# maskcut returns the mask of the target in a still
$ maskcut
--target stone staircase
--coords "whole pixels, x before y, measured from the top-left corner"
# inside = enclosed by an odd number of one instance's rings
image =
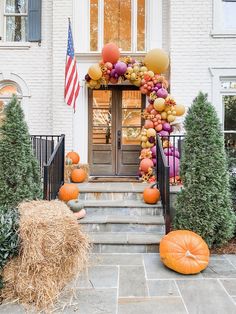
[[[165,233],[164,219],[162,213],[162,207],[160,202],[155,205],[149,205],[144,203],[142,199],[142,193],[147,184],[141,183],[133,183],[125,182],[123,183],[88,183],[78,184],[80,191],[79,199],[84,201],[87,215],[84,219],[80,220],[83,230],[89,235],[93,245],[93,251],[103,253],[137,253],[158,252],[159,242],[161,238]]]

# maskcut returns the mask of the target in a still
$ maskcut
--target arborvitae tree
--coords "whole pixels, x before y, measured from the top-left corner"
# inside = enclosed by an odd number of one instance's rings
[[[233,236],[235,229],[235,215],[232,209],[231,200],[229,190],[229,179],[223,135],[220,128],[220,123],[214,108],[207,100],[207,95],[200,93],[194,101],[186,116],[185,123],[186,136],[184,142],[183,153],[181,159],[181,176],[183,183],[183,188],[178,195],[176,205],[176,214],[174,224],[174,229],[186,229],[194,231],[203,237],[210,247],[222,245],[228,241]]]
[[[27,125],[24,119],[24,114],[19,102],[15,95],[6,107],[4,120],[0,128],[0,206],[13,207],[17,206],[22,200],[30,200],[42,198],[42,186],[39,165],[33,153]]]

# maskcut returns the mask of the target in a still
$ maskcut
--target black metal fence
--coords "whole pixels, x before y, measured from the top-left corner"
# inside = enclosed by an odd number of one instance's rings
[[[39,162],[41,173],[43,179],[43,183],[44,199],[48,200],[55,199],[57,195],[58,191],[60,187],[64,182],[64,167],[65,145],[65,135],[31,135],[31,141],[34,153]]]
[[[156,143],[157,169],[157,181],[158,187],[160,191],[161,196],[161,200],[163,209],[163,213],[165,221],[166,232],[167,234],[170,230],[171,219],[170,218],[170,195],[169,174],[169,166],[167,162],[167,159],[164,153],[162,139],[158,136],[157,135]]]

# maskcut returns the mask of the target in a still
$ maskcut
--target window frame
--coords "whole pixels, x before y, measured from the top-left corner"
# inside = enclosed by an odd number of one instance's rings
[[[28,31],[26,26],[26,36],[25,40],[17,41],[8,41],[6,40],[7,36],[6,21],[7,17],[12,16],[17,16],[28,17],[28,0],[26,0],[26,13],[6,13],[6,0],[4,0],[3,3],[3,9],[2,7],[3,13],[3,40],[4,42],[15,43],[20,43],[18,42],[24,43],[28,42],[27,39],[27,33]]]
[[[212,103],[214,106],[216,110],[221,123],[222,131],[224,131],[224,119],[225,115],[223,101],[223,95],[232,95],[236,94],[236,89],[228,90],[222,88],[221,85],[222,81],[231,80],[236,80],[236,67],[231,67],[233,68],[209,68],[210,73],[212,77]]]
[[[93,60],[93,56],[100,56],[103,41],[100,40],[99,46],[97,51],[91,51],[90,48],[90,0],[82,1],[73,0],[73,13],[72,17],[73,25],[72,23],[74,38],[74,42],[75,54],[81,58],[86,57],[86,58],[90,55]],[[124,55],[128,53],[133,55],[142,56],[151,49],[156,48],[162,48],[162,4],[163,0],[146,0],[145,25],[146,30],[145,39],[145,43],[146,47],[145,51],[137,51],[132,50],[128,52],[122,50],[121,54]],[[101,33],[102,26],[101,19],[100,22],[98,32],[103,35],[103,30]],[[78,34],[78,30],[84,30],[83,32],[79,32],[79,36],[75,35]],[[137,0],[130,0],[133,1]]]
[[[213,37],[225,37],[232,38],[236,37],[236,28],[232,29],[230,29],[224,28],[223,23],[223,18],[224,20],[222,9],[222,0],[212,0],[213,2],[213,21],[211,35]],[[232,2],[236,2],[235,0],[232,0]]]
[[[132,53],[130,52],[139,53],[144,53],[148,50],[146,48],[147,46],[147,39],[145,35],[145,50],[138,50],[137,48],[138,44],[137,39],[137,8],[138,10],[137,1],[139,0],[131,0],[131,40],[130,44],[131,50],[122,50],[123,53]],[[98,0],[98,46],[98,50],[94,51],[93,51],[89,49],[90,52],[96,52],[94,53],[101,51],[103,46],[104,46],[104,0]],[[145,3],[145,25],[144,29],[146,35],[147,32],[147,13],[148,1],[146,0]],[[90,29],[90,1],[89,4],[89,13],[88,26]],[[89,44],[90,42],[90,30],[89,32]]]

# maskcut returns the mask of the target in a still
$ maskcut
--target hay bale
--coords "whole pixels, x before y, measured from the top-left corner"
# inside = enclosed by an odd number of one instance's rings
[[[56,301],[62,289],[87,265],[87,261],[89,249],[89,242],[87,236],[82,233],[79,225],[73,214],[64,202],[56,201],[33,201],[22,203],[19,207],[20,216],[19,229],[19,233],[21,241],[21,247],[19,256],[11,260],[5,267],[3,273],[5,284],[2,294],[3,299],[12,300],[18,299],[20,303],[34,306],[39,310],[47,309]]]
[[[89,175],[89,165],[87,164],[73,164],[71,165],[65,165],[64,178],[65,183],[70,183],[71,181],[70,179],[72,170],[80,168],[84,170],[86,174],[85,182],[86,181],[88,181]]]

